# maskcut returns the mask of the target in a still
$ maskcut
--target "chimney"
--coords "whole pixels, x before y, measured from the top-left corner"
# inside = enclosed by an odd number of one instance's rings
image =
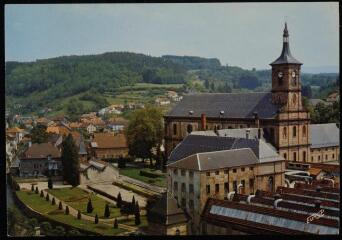
[[[250,129],[247,129],[246,132],[246,139],[249,139]]]
[[[189,112],[189,116],[192,116],[194,112],[195,111],[191,110]]]
[[[206,116],[203,112],[201,115],[201,126],[203,131],[207,130],[206,129]]]
[[[320,209],[321,203],[321,201],[319,200],[315,200],[314,203],[316,209]]]

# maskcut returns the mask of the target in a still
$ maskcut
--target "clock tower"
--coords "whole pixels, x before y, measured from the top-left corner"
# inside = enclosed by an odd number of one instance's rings
[[[304,162],[308,161],[310,151],[309,134],[308,124],[310,123],[310,117],[308,112],[302,105],[301,90],[300,75],[300,71],[302,63],[295,59],[290,52],[289,43],[289,35],[286,22],[283,34],[283,48],[280,57],[270,64],[272,67],[272,102],[280,107],[275,125],[276,140],[275,144],[278,149],[280,155],[284,157],[287,160]]]

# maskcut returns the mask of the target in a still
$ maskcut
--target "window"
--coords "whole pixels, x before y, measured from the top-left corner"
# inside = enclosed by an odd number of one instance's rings
[[[241,171],[244,172],[245,170],[244,166],[243,168],[242,166]]]
[[[219,193],[219,184],[215,184],[215,193]]]
[[[206,172],[206,176],[210,176],[210,172]]]
[[[248,168],[252,171],[254,170],[254,167],[252,167]]]
[[[176,135],[177,135],[177,125],[175,124],[173,124],[173,134]]]
[[[328,159],[328,155],[326,155],[325,159],[327,160]]]
[[[186,187],[185,183],[182,183],[181,187],[181,191],[184,192],[186,191]]]
[[[306,162],[306,151],[303,151],[303,162]]]
[[[243,125],[240,125],[240,128],[243,128]]]
[[[303,126],[303,137],[306,137],[306,126]]]
[[[189,200],[189,208],[193,209],[194,207],[194,201],[193,200]]]
[[[296,126],[293,126],[293,137],[296,137]]]
[[[286,139],[287,135],[287,128],[285,127],[283,127],[283,138]]]
[[[314,161],[314,157],[312,155],[311,159],[312,163]]]
[[[174,171],[173,169],[174,175],[178,175],[178,169],[174,169]]]
[[[206,193],[209,194],[210,194],[210,185],[206,185]]]
[[[185,176],[185,170],[181,170],[181,176]]]
[[[287,159],[287,154],[285,152],[283,155],[284,159]]]
[[[226,182],[224,184],[224,190],[225,192],[229,192],[229,184],[230,183]]]
[[[228,170],[224,170],[224,174],[228,174]]]
[[[318,161],[320,161],[320,156],[318,156]]]
[[[174,192],[178,192],[178,182],[174,182]]]
[[[236,173],[238,171],[235,169],[233,169],[233,173]]]
[[[187,127],[187,132],[190,133],[192,132],[193,128],[191,124],[190,123]]]
[[[333,160],[335,157],[335,155],[333,153],[332,156]]]
[[[242,187],[245,187],[245,180],[241,180]]]
[[[295,151],[293,154],[293,161],[296,161],[297,159],[297,155]]]
[[[194,185],[193,184],[189,184],[189,193],[193,193],[194,191]]]
[[[215,175],[219,175],[219,171],[217,171],[216,170]]]
[[[186,206],[186,200],[187,199],[183,198],[181,200],[181,205],[184,209]]]
[[[193,178],[194,173],[192,172],[194,171],[189,171],[189,177],[192,178]]]
[[[237,181],[233,181],[233,188],[236,193],[237,191]]]
[[[249,180],[249,185],[250,189],[254,188],[254,179],[252,178],[250,179]]]

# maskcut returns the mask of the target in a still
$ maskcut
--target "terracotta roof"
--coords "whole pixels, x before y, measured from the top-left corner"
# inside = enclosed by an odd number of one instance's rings
[[[73,122],[69,124],[69,127],[72,128],[78,128],[82,127],[82,123],[78,122]]]
[[[55,127],[49,126],[51,127],[47,127],[46,132],[51,133],[59,134],[60,133],[59,128],[60,127]]]
[[[60,158],[61,156],[61,154],[59,150],[54,146],[50,143],[42,143],[40,144],[32,144],[32,146],[26,150],[24,154],[23,159],[35,159],[44,158],[44,159],[49,155],[51,155],[53,159],[54,158]]]
[[[322,170],[318,168],[310,168],[308,171],[310,174],[311,175],[317,176]]]
[[[8,133],[17,133],[25,131],[24,130],[17,127],[13,127],[15,128],[10,128],[5,131]]]
[[[94,139],[91,141],[97,143],[97,148],[124,148],[128,147],[126,139],[124,135],[122,134],[114,135],[110,133],[94,133]]]

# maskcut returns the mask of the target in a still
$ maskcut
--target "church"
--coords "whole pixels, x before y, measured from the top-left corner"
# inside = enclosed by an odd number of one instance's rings
[[[164,116],[165,144],[165,153],[168,160],[172,151],[183,139],[194,131],[229,129],[244,128],[244,129],[253,128],[260,129],[266,137],[268,142],[272,144],[280,155],[287,161],[304,162],[320,162],[337,161],[339,158],[339,130],[336,124],[328,124],[329,126],[310,124],[310,115],[307,109],[302,105],[301,86],[300,80],[302,63],[292,56],[289,44],[289,34],[286,22],[283,34],[283,48],[279,57],[270,64],[272,68],[272,88],[270,92],[239,93],[212,93],[190,94],[186,95],[171,111]],[[325,139],[321,136],[331,136],[332,133],[336,135],[331,143],[327,143],[328,139]],[[314,136],[320,136],[321,142],[315,143],[312,147],[312,141],[317,141],[317,139],[312,139],[311,134]],[[326,133],[328,128],[331,133]]]

